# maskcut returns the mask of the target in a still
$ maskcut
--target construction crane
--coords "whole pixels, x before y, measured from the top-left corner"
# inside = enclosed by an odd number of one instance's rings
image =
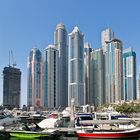
[[[17,65],[16,62],[17,61],[14,61],[13,51],[11,51],[13,50],[9,51],[9,65],[11,68],[11,60],[12,62],[12,67],[15,67]]]

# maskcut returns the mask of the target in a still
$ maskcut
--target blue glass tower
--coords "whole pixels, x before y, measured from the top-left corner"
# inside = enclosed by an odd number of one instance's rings
[[[55,47],[58,51],[58,82],[57,80],[58,84],[58,105],[62,107],[67,107],[68,105],[68,46],[67,39],[68,37],[66,29],[64,24],[61,23],[56,26],[56,29],[54,33],[54,43]]]
[[[44,103],[45,107],[52,108],[58,107],[58,50],[53,46],[55,45],[50,45],[44,50],[43,61],[44,70],[43,74],[44,72],[43,81],[44,81],[43,84],[44,88],[43,86],[44,92]]]
[[[95,107],[103,105],[105,96],[104,85],[105,85],[104,80],[104,63],[103,50],[101,49],[96,49],[98,50],[94,50],[91,52],[90,67],[90,104],[93,104]]]
[[[68,105],[71,106],[71,100],[74,99],[75,105],[84,105],[85,103],[84,86],[84,41],[83,37],[84,37],[83,33],[80,31],[78,27],[74,27],[73,31],[69,34],[69,67],[69,75],[68,82],[69,80],[68,97]]]
[[[128,48],[124,50],[123,53],[123,68],[124,72],[123,70],[124,74],[124,98],[125,102],[127,100],[135,100],[136,98],[136,54],[133,50],[132,48]]]
[[[86,104],[90,104],[90,61],[92,49],[89,44],[90,43],[85,43],[84,46],[84,69],[85,83],[85,102]]]

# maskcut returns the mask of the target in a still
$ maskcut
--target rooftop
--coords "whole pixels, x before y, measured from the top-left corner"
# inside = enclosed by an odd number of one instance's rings
[[[59,29],[65,29],[65,25],[63,23],[59,23],[58,25],[57,23],[56,30]]]

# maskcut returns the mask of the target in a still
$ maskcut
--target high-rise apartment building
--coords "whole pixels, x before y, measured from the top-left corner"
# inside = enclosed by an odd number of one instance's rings
[[[61,23],[56,26],[56,29],[54,33],[54,44],[56,48],[57,50],[58,48],[58,82],[57,80],[58,84],[58,105],[62,107],[64,107],[68,106],[68,43],[67,38],[68,38],[66,29],[64,24]]]
[[[139,65],[138,78],[138,87],[137,85],[138,90],[137,99],[139,99],[140,101],[140,65]]]
[[[90,43],[84,43],[84,69],[85,83],[85,102],[86,104],[90,104],[90,58],[92,50],[92,49],[89,44]]]
[[[122,48],[122,43],[121,41],[117,39],[113,39],[113,40],[107,42],[107,49],[105,55],[105,91],[106,103],[116,103],[121,101],[123,97],[123,62],[122,53],[123,46]]]
[[[28,70],[27,83],[27,104],[29,107],[32,106],[38,108],[38,107],[42,107],[44,106],[42,90],[42,55],[39,49],[35,48],[33,48],[30,52],[28,59],[27,70]]]
[[[111,28],[107,28],[107,29],[102,31],[101,35],[101,39],[103,52],[106,52],[107,50],[107,45],[106,41],[109,41],[113,39],[114,37],[114,33]]]
[[[69,34],[69,44],[69,74],[68,78],[69,80],[68,97],[68,104],[70,107],[71,103],[71,100],[74,99],[75,105],[84,105],[85,103],[84,85],[84,36],[82,32],[80,31],[78,27],[74,27],[73,31]]]
[[[104,61],[103,50],[101,49],[96,49],[98,50],[94,50],[91,52],[90,65],[90,104],[92,104],[96,107],[103,105],[105,97],[105,93],[104,88],[105,84],[104,79]]]
[[[136,98],[136,54],[133,50],[132,48],[128,48],[124,50],[123,53],[123,67],[124,83],[124,98],[125,102],[127,100],[135,100]]]
[[[20,69],[10,66],[9,67],[5,67],[3,71],[3,106],[11,109],[15,107],[19,108],[20,107],[20,103],[21,89],[21,73]]]
[[[44,103],[45,107],[52,108],[58,107],[58,83],[62,81],[58,81],[58,50],[53,46],[55,45],[49,45],[44,51],[43,59],[44,73],[43,71],[44,75],[43,81],[44,95]]]

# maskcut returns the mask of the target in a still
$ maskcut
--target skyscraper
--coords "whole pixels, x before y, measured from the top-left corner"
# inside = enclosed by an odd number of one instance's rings
[[[121,41],[117,39],[113,39],[113,40],[107,42],[107,49],[105,55],[105,91],[106,103],[115,103],[120,102],[123,97],[123,66],[122,49],[122,43]]]
[[[84,41],[83,37],[84,37],[83,33],[80,31],[78,27],[74,27],[73,31],[69,34],[69,67],[69,75],[68,77],[69,81],[68,98],[68,103],[69,107],[71,104],[71,100],[74,99],[75,105],[84,105],[85,103],[84,85]]]
[[[20,107],[20,103],[21,89],[21,73],[20,69],[10,66],[9,67],[5,67],[3,71],[3,77],[4,75],[3,82],[3,106],[6,107],[11,108],[11,109],[15,107],[19,108]]]
[[[57,80],[58,84],[58,105],[62,107],[66,107],[68,104],[68,51],[67,36],[67,32],[65,27],[64,24],[61,23],[56,26],[56,31],[54,33],[54,44],[56,48],[57,50],[58,48],[58,82]]]
[[[85,83],[85,94],[86,100],[85,98],[86,102],[85,100],[86,104],[90,104],[90,58],[92,49],[89,44],[90,43],[85,43],[84,46],[84,69]]]
[[[140,101],[140,65],[139,65],[138,78],[138,92],[137,99],[139,99]]]
[[[27,71],[28,69],[27,90],[27,105],[29,106],[38,107],[36,108],[40,107],[43,107],[44,103],[43,102],[42,85],[42,56],[40,50],[36,48],[33,48],[30,53],[28,58]]]
[[[105,93],[104,88],[105,85],[104,80],[104,63],[103,50],[101,49],[96,49],[98,50],[94,50],[91,52],[90,65],[90,103],[94,105],[96,107],[103,105],[105,97]]]
[[[136,98],[136,54],[133,50],[132,48],[128,48],[124,50],[123,53],[123,65],[124,81],[124,100],[135,100]]]
[[[44,87],[44,103],[45,107],[52,108],[58,107],[58,50],[53,46],[55,45],[49,45],[44,51],[43,59],[44,73],[43,71],[44,75],[43,83]]]
[[[107,28],[107,29],[102,31],[101,35],[101,39],[103,52],[106,52],[107,50],[107,46],[106,41],[109,41],[113,39],[114,37],[114,33],[111,28]]]

